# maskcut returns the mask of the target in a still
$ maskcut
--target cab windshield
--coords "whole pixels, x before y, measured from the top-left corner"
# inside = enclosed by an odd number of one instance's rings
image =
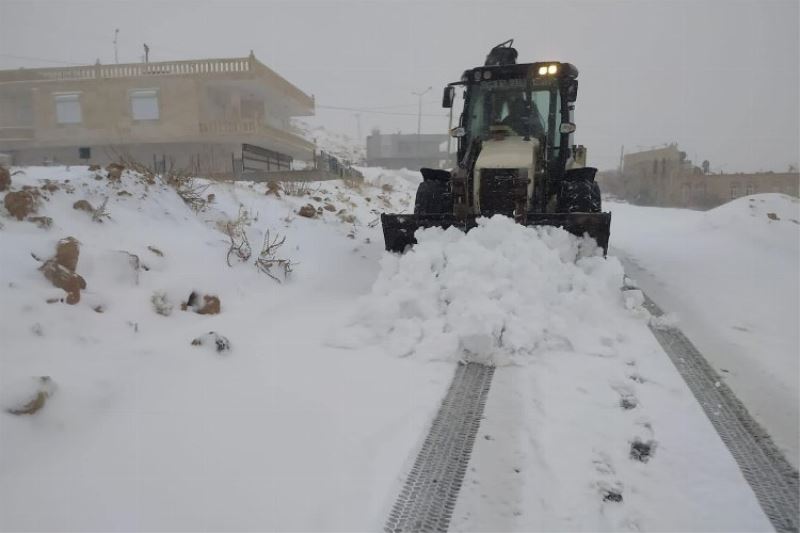
[[[490,126],[508,126],[511,135],[539,138],[543,145],[546,139],[551,146],[558,141],[559,135],[549,135],[548,118],[552,97],[558,98],[558,92],[551,86],[527,87],[525,79],[508,79],[487,81],[470,86],[466,112],[467,137],[484,139],[490,136]],[[556,108],[557,115],[560,107],[557,99]]]

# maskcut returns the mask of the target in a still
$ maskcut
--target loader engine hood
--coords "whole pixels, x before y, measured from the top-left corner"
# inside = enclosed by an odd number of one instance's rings
[[[509,136],[501,139],[490,139],[483,141],[481,150],[475,164],[473,187],[475,214],[489,216],[497,213],[512,216],[515,210],[528,209],[534,188],[533,178],[536,165],[536,155],[539,149],[539,141],[535,138],[526,139],[520,136]]]

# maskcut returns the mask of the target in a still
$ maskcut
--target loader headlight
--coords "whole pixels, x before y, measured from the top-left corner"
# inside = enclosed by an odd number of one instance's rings
[[[548,70],[548,67],[546,66],[541,66],[540,68],[539,66],[538,73],[540,75],[546,75]]]
[[[558,68],[557,65],[551,65],[547,67],[547,70],[548,74],[554,74],[556,73]]]

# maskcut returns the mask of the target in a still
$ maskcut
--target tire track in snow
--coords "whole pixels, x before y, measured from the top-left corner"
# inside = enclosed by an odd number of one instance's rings
[[[751,416],[729,387],[724,383],[689,339],[676,327],[651,324],[650,329],[680,373],[739,466],[765,513],[778,532],[797,532],[800,513],[798,473],[786,460],[766,432]],[[644,306],[653,316],[660,317],[665,313],[646,295]]]
[[[386,522],[384,531],[391,532],[447,531],[452,513],[462,484],[482,415],[495,368],[475,363],[459,363],[449,389],[433,422],[411,470]]]

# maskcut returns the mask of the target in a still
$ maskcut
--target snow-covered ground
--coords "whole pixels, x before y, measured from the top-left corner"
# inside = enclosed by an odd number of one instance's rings
[[[302,198],[265,196],[265,186],[214,184],[206,192],[217,196],[210,208],[196,215],[169,189],[125,175],[118,186],[95,180],[91,171],[75,168],[30,168],[12,178],[16,189],[49,177],[63,186],[43,201],[39,213],[54,218],[51,229],[1,216],[0,312],[0,391],[15,391],[29,383],[31,376],[50,376],[58,389],[41,412],[33,416],[0,415],[0,530],[371,530],[382,521],[407,458],[434,412],[452,374],[451,366],[389,357],[370,350],[340,350],[325,344],[352,306],[355,295],[367,292],[378,272],[383,240],[372,209],[405,209],[418,176],[366,172],[377,186],[364,186],[360,193],[337,181],[314,185],[311,194]],[[280,285],[254,268],[253,260],[226,266],[227,240],[216,222],[236,218],[241,205],[250,213],[249,239],[257,255],[264,229],[288,236],[280,255],[298,262],[289,281]],[[82,243],[77,269],[88,284],[77,306],[45,301],[65,295],[46,281],[32,256],[52,257],[57,240],[72,234]],[[220,296],[222,313],[202,316],[179,308],[193,289]],[[233,348],[227,356],[189,342],[212,329],[228,338]],[[81,198],[96,206],[108,195],[109,219],[99,224],[71,206]],[[313,221],[294,214],[301,204],[325,205],[327,197],[344,215],[325,211]],[[165,291],[175,308],[169,317],[156,314],[150,300],[155,291]],[[123,250],[137,255],[149,271],[132,272]],[[381,185],[395,185],[389,208]],[[160,258],[148,246],[164,253]]]
[[[661,307],[673,313],[682,329],[770,434],[792,464],[797,466],[799,453],[800,386],[800,204],[796,198],[779,194],[761,194],[742,198],[706,212],[677,209],[643,207],[609,202],[605,206],[613,212],[611,253],[622,258],[628,272]]]
[[[647,328],[647,316],[635,291],[621,292],[622,266],[614,257],[603,260],[591,246],[558,230],[528,230],[497,217],[467,235],[434,229],[420,233],[420,245],[402,257],[384,253],[377,213],[410,211],[418,173],[364,168],[366,185],[326,182],[276,197],[265,185],[212,183],[213,203],[195,213],[169,187],[126,172],[118,183],[82,168],[28,168],[13,177],[13,190],[55,181],[43,195],[38,215],[52,217],[50,229],[14,219],[0,209],[0,402],[0,530],[380,530],[460,357],[489,358],[498,365],[471,467],[454,515],[455,530],[770,530],[768,523],[732,458]],[[54,254],[57,241],[71,235],[81,242],[77,271],[88,284],[77,305],[68,305],[37,268]],[[275,256],[296,262],[290,278],[279,284],[254,266],[266,230],[287,237]],[[230,243],[222,228],[233,219],[242,221],[254,253],[249,260],[225,262]],[[204,315],[180,308],[193,290],[220,297],[221,313]],[[48,376],[46,405],[34,415],[9,414],[35,395],[38,376]],[[232,349],[223,352],[190,343],[211,330],[227,337]],[[106,198],[109,217],[98,223],[72,205],[82,198],[97,206]],[[168,317],[155,312],[153,294],[171,305]],[[296,214],[307,203],[319,214],[313,220]]]

